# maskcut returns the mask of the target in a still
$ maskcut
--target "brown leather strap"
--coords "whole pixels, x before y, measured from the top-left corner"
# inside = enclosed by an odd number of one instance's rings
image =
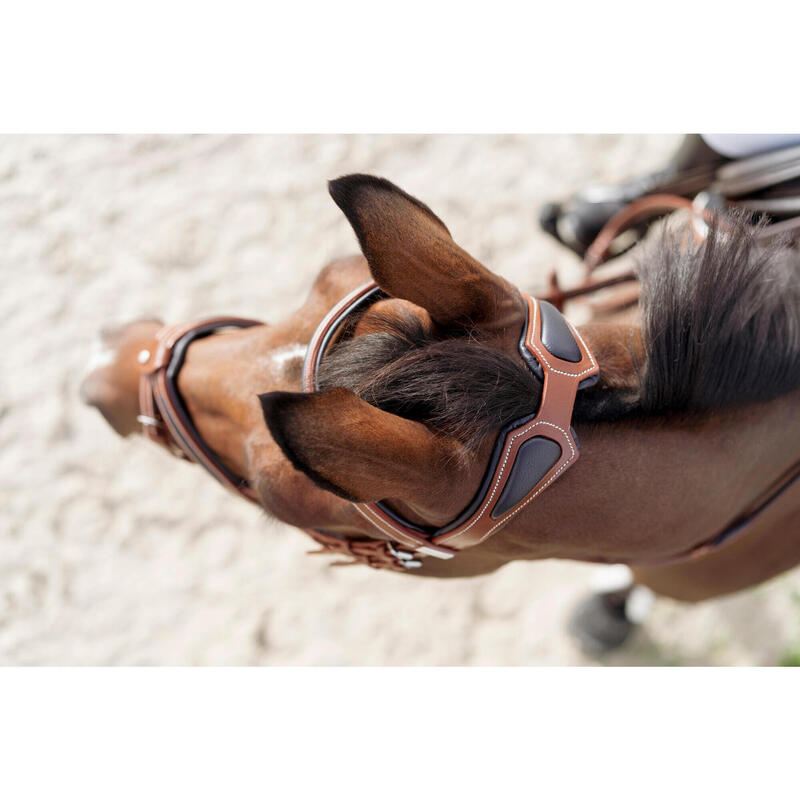
[[[584,260],[587,272],[591,272],[603,263],[614,240],[622,233],[637,223],[668,212],[682,209],[687,210],[692,210],[694,201],[680,196],[667,194],[655,194],[645,196],[629,204],[613,215],[604,226],[587,251]]]
[[[139,393],[141,413],[139,417],[145,437],[165,447],[173,454],[198,463],[223,485],[253,502],[258,502],[257,497],[246,479],[233,474],[210,449],[200,436],[183,406],[174,383],[167,375],[176,346],[186,337],[206,335],[230,327],[242,328],[263,324],[258,321],[235,317],[215,317],[198,322],[167,326],[157,332],[150,348],[146,348],[139,353],[140,384]]]
[[[557,272],[553,270],[550,277],[550,291],[543,297],[563,311],[566,301],[591,294],[621,284],[636,281],[636,275],[632,270],[601,280],[594,279],[591,274],[607,261],[612,244],[623,233],[640,222],[677,210],[693,210],[710,219],[710,212],[694,208],[693,201],[679,195],[663,194],[645,196],[634,201],[620,210],[609,219],[588,249],[584,258],[585,277],[583,283],[570,289],[562,289],[559,283]],[[624,291],[622,303],[613,298],[609,305],[609,310],[630,304],[638,298],[638,287],[632,291]]]
[[[305,528],[305,533],[320,545],[320,549],[307,552],[311,555],[323,554],[344,556],[347,560],[330,562],[330,566],[348,566],[362,564],[379,569],[391,569],[397,571],[403,571],[421,566],[421,562],[404,552],[396,550],[390,542],[371,539],[356,539]]]
[[[640,222],[677,210],[686,210],[692,212],[695,223],[701,222],[709,223],[715,215],[712,209],[704,207],[702,200],[714,196],[703,192],[693,200],[678,195],[666,194],[647,195],[632,202],[610,218],[588,249],[584,258],[585,276],[583,283],[570,289],[561,289],[555,270],[550,275],[550,291],[542,296],[562,311],[566,301],[591,294],[617,285],[636,281],[636,275],[632,270],[601,280],[592,279],[592,273],[607,261],[613,242],[628,229]],[[797,236],[800,229],[800,215],[767,225],[758,232],[758,238],[763,241],[782,236],[790,237]],[[638,295],[638,289],[634,288],[620,293],[602,306],[593,307],[596,312],[611,311],[634,303]],[[747,205],[733,200],[729,205],[736,206]],[[717,218],[718,223],[724,224],[724,219]]]
[[[313,392],[317,390],[316,375],[325,353],[335,339],[343,324],[350,314],[371,296],[378,292],[379,288],[376,282],[370,281],[356,288],[336,304],[325,316],[318,326],[313,335],[307,351],[303,366],[302,387],[304,392]]]

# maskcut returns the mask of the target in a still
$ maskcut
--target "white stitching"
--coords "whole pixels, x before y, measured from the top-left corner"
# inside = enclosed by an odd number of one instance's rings
[[[557,476],[574,458],[576,453],[569,436],[564,429],[552,423],[544,421],[535,421],[512,436],[507,447],[504,459],[491,493],[480,513],[467,527],[446,539],[444,543],[452,541],[456,539],[476,524],[482,517],[491,503],[501,480],[515,439],[531,430],[538,425],[547,425],[555,428],[564,434],[571,451],[571,455],[558,470],[537,492],[515,511],[502,519],[498,524],[491,529],[492,531],[501,525],[534,498],[543,489],[553,481]]]
[[[385,521],[373,510],[369,504],[355,504],[356,509],[372,523],[383,532],[393,537],[400,536],[405,537],[415,543],[413,545],[408,543],[408,541],[401,541],[400,543],[406,546],[415,548],[425,543],[416,543],[414,539],[403,531],[395,528],[392,524]],[[426,544],[437,548],[437,545],[431,542]]]
[[[417,541],[411,536],[403,531],[394,528],[392,523],[384,520],[380,516],[369,504],[355,504],[356,509],[369,521],[385,533],[393,537],[402,536],[408,537],[409,541],[404,541],[401,539],[399,543],[406,547],[412,548],[415,552],[422,547],[426,547],[436,550],[446,551],[450,549],[443,545],[438,545],[431,541]],[[367,512],[371,515],[372,519],[367,516]]]
[[[390,529],[384,527],[385,523],[383,521],[373,510],[369,505],[355,504],[355,508],[370,522],[375,525],[384,533],[390,533]],[[397,532],[391,528],[391,535],[395,536]]]

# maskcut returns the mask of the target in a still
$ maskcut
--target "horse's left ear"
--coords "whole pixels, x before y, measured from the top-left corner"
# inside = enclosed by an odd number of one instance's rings
[[[391,498],[414,502],[429,500],[433,489],[430,476],[440,474],[447,464],[458,461],[459,444],[434,434],[423,424],[396,416],[370,405],[348,390],[340,387],[313,393],[272,392],[259,397],[266,422],[273,437],[293,466],[307,475],[319,486],[353,502],[367,502]]]
[[[522,321],[525,311],[520,295],[513,286],[483,266],[455,243],[443,222],[424,204],[385,179],[355,173],[329,182],[330,194],[352,225],[376,283],[390,295],[410,301],[426,309],[437,323],[443,326],[474,325],[490,333],[501,331]]]

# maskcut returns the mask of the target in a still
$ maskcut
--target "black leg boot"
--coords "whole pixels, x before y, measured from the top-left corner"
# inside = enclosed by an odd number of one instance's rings
[[[603,226],[615,213],[634,200],[649,194],[666,193],[692,197],[710,185],[717,168],[729,160],[707,146],[699,134],[688,134],[684,138],[679,148],[664,169],[614,186],[602,186],[586,188],[563,203],[548,203],[541,209],[539,221],[541,228],[582,257]]]
[[[589,655],[597,656],[618,648],[625,643],[635,626],[626,616],[625,608],[628,591],[609,593],[598,593],[590,595],[580,602],[571,615],[568,626],[569,633],[576,638],[582,650]]]

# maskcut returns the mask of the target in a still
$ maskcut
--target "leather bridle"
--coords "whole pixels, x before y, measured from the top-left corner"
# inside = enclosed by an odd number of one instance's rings
[[[355,509],[371,523],[380,538],[373,540],[358,540],[319,530],[305,530],[325,551],[346,554],[358,563],[404,570],[421,567],[423,557],[451,558],[459,551],[487,540],[577,461],[580,448],[570,420],[577,391],[596,382],[599,366],[578,332],[551,304],[521,293],[526,309],[526,320],[519,343],[519,354],[525,365],[543,381],[539,411],[512,422],[500,432],[480,488],[469,506],[451,523],[439,529],[426,529],[403,519],[382,502],[354,504]],[[233,473],[207,445],[195,427],[177,388],[177,378],[188,348],[193,341],[232,328],[244,328],[262,324],[254,320],[232,317],[218,317],[195,323],[168,326],[158,330],[151,348],[141,350],[138,356],[140,375],[140,420],[145,437],[168,449],[173,454],[200,464],[223,485],[254,503],[260,500],[246,479]],[[302,372],[304,391],[317,390],[316,374],[325,355],[353,313],[381,295],[378,286],[373,281],[354,290],[328,313],[312,336]]]
[[[240,329],[264,324],[259,321],[236,317],[214,317],[193,323],[186,323],[163,327],[156,334],[150,346],[139,351],[137,358],[140,372],[139,391],[140,421],[144,437],[165,448],[174,456],[197,463],[225,487],[254,504],[261,506],[261,502],[248,480],[232,472],[209,446],[197,430],[178,390],[177,379],[189,345],[198,339],[233,329]],[[337,564],[363,563],[378,568],[399,568],[400,558],[394,554],[390,543],[383,541],[354,539],[318,530],[306,529],[306,533],[320,545],[320,549],[311,553],[340,554],[352,559]]]
[[[576,329],[556,309],[566,299],[613,285],[617,280],[592,283],[588,278],[585,285],[568,294],[555,287],[549,302],[520,293],[526,307],[526,321],[519,343],[519,356],[544,384],[538,412],[512,422],[500,432],[479,489],[469,506],[448,525],[437,529],[414,525],[381,502],[352,504],[375,529],[375,538],[354,538],[322,530],[304,529],[321,547],[313,553],[340,554],[350,559],[336,564],[362,563],[377,568],[407,570],[421,567],[423,557],[449,559],[464,549],[487,540],[577,462],[581,448],[570,422],[577,392],[597,381],[599,366]],[[194,323],[167,326],[158,331],[151,346],[140,351],[140,416],[144,436],[169,450],[174,455],[198,463],[226,487],[260,506],[259,498],[246,479],[233,473],[205,442],[191,420],[176,383],[189,345],[195,340],[227,330],[261,325],[258,321],[234,317],[217,317]],[[317,391],[317,374],[325,356],[355,312],[382,296],[376,283],[367,283],[347,295],[325,316],[313,336],[306,355],[303,372],[303,391]],[[800,479],[800,463],[793,465],[769,490],[722,532],[689,550],[646,565],[671,564],[704,555],[746,528],[769,505]],[[610,221],[590,251],[589,273],[605,259],[611,241],[636,219],[687,205],[685,199],[660,197],[634,207]]]

